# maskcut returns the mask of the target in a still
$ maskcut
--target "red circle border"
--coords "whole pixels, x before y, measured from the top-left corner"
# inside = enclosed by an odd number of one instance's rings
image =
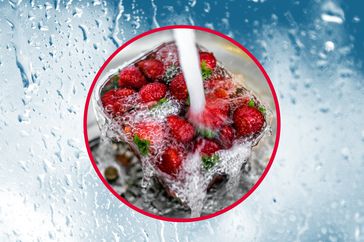
[[[241,203],[251,195],[258,187],[264,179],[272,165],[278,148],[279,138],[280,140],[281,123],[280,110],[277,96],[273,85],[268,75],[258,60],[243,46],[238,42],[231,38],[217,31],[203,27],[186,25],[171,25],[150,30],[135,37],[126,42],[115,51],[105,62],[97,73],[92,83],[87,96],[84,111],[83,124],[84,138],[88,154],[92,164],[98,176],[111,193],[127,206],[140,213],[146,216],[156,219],[171,222],[196,222],[212,218],[227,212]],[[251,187],[247,193],[242,196],[239,200],[221,210],[214,213],[198,217],[190,218],[173,218],[156,215],[145,211],[128,202],[128,201],[120,196],[109,184],[103,176],[98,168],[96,163],[93,157],[89,142],[87,130],[87,122],[88,110],[93,90],[102,72],[112,59],[122,50],[133,42],[150,34],[166,30],[176,29],[177,28],[186,28],[212,33],[229,41],[246,53],[255,63],[263,74],[268,84],[274,100],[277,119],[276,137],[274,147],[269,162],[257,182]]]

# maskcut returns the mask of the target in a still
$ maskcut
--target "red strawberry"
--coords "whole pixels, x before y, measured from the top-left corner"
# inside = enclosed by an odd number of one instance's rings
[[[193,138],[195,134],[195,130],[193,126],[188,122],[184,119],[176,115],[172,115],[167,117],[167,123],[170,129],[172,134],[176,139],[178,141],[185,143],[190,142]]]
[[[127,106],[125,102],[125,98],[135,93],[136,92],[132,89],[128,88],[122,88],[118,89],[113,89],[107,92],[102,96],[101,100],[106,110],[114,115],[119,114],[126,112],[128,107]]]
[[[217,112],[219,114],[227,116],[230,110],[230,107],[228,101],[224,99],[213,97],[207,96],[206,99],[206,107]]]
[[[155,122],[149,121],[145,121],[143,122],[137,123],[135,126],[135,130],[134,134],[138,135],[140,139],[149,140],[152,144],[155,143],[159,143],[163,141],[165,137],[165,133],[164,130],[165,128],[163,124]]]
[[[123,98],[131,95],[135,93],[136,92],[132,89],[128,88],[118,88],[120,89],[116,89],[115,92],[115,96],[119,98]]]
[[[261,131],[265,121],[264,117],[260,111],[253,107],[245,106],[245,105],[236,109],[233,115],[233,119],[235,127],[236,128],[238,137],[251,135]]]
[[[202,77],[205,81],[206,80],[210,79],[214,69],[216,66],[216,60],[212,53],[204,52],[200,52],[200,64]]]
[[[200,52],[200,61],[201,65],[205,65],[202,63],[205,63],[206,67],[210,69],[211,70],[213,70],[216,66],[216,60],[213,54],[214,53],[204,52]]]
[[[156,52],[156,59],[157,59],[163,62],[164,64],[165,69],[166,69],[172,65],[174,65],[178,66],[179,64],[178,56],[177,52],[177,48],[175,44],[173,43],[169,43],[171,44],[167,44],[161,48]]]
[[[166,85],[162,83],[154,82],[156,83],[150,83],[142,87],[139,93],[143,102],[145,103],[153,101],[157,101],[164,97],[166,95],[167,89]]]
[[[225,126],[223,127],[222,127],[219,134],[219,138],[218,138],[222,146],[226,149],[228,149],[232,147],[232,145],[234,138],[234,129],[229,126]]]
[[[228,98],[229,96],[228,92],[224,89],[222,88],[218,88],[214,90],[213,95],[218,98]]]
[[[154,153],[155,150],[150,147],[151,146],[155,146],[161,144],[165,139],[166,134],[164,125],[154,122],[140,122],[135,125],[134,130],[134,138],[133,136],[134,142],[138,148],[140,153],[143,155],[148,155],[150,151],[150,153]]]
[[[102,103],[105,108],[108,106],[112,106],[113,104],[114,99],[115,99],[114,95],[115,93],[115,89],[113,89],[108,91],[101,97],[101,99]]]
[[[228,93],[233,91],[234,89],[234,84],[231,79],[216,78],[212,78],[214,79],[211,79],[204,81],[204,87],[205,89],[213,91],[214,90],[220,89],[220,88],[228,92]]]
[[[228,103],[225,99],[216,98],[212,96],[207,96],[206,98],[206,102],[205,109],[202,114],[196,115],[189,113],[189,119],[201,126],[213,129],[217,129],[222,127],[226,122],[228,118],[230,108]]]
[[[116,89],[115,94],[116,100],[115,100],[113,108],[115,113],[119,113],[121,114],[127,111],[127,105],[125,101],[125,98],[135,93],[136,92],[132,89],[126,88]]]
[[[171,93],[176,99],[181,100],[186,100],[188,96],[188,93],[186,83],[184,79],[184,77],[182,73],[181,73],[172,79],[172,80],[169,85],[170,91]]]
[[[129,66],[127,67],[126,67],[120,71],[119,86],[120,87],[130,87],[138,89],[140,88],[147,83],[144,76],[143,75],[136,66]]]
[[[253,99],[251,97],[247,96],[236,96],[230,99],[230,106],[232,110],[237,110],[235,109],[244,105],[247,106],[249,106],[249,102]]]
[[[215,142],[211,140],[201,138],[199,139],[198,139],[195,145],[195,150],[197,150],[203,155],[210,156],[219,150],[220,150],[220,146]]]
[[[147,60],[143,60],[137,63],[137,65],[145,76],[153,80],[160,79],[163,77],[164,73],[164,66],[162,62],[158,60],[154,59],[145,59]]]
[[[163,172],[175,177],[180,169],[183,158],[179,150],[175,149],[177,148],[168,147],[164,152],[162,156],[161,162],[157,164],[158,168]]]

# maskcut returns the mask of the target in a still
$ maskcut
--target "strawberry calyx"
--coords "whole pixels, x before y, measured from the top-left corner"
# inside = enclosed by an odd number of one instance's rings
[[[141,155],[145,156],[149,154],[150,141],[148,140],[140,139],[140,138],[136,133],[133,140],[139,151]]]
[[[203,155],[201,159],[202,161],[202,165],[204,169],[208,170],[210,169],[217,164],[220,160],[220,158],[218,154],[212,154],[214,155],[206,156],[208,155]]]
[[[201,60],[201,72],[203,80],[207,80],[212,74],[212,69],[208,67],[207,63],[205,63],[207,62],[203,60],[202,62]]]
[[[213,130],[206,127],[201,127],[197,129],[198,134],[205,138],[212,139],[217,137],[218,136],[217,132],[213,131]]]
[[[251,107],[255,107],[255,103],[253,99],[250,99],[248,103],[248,106]]]

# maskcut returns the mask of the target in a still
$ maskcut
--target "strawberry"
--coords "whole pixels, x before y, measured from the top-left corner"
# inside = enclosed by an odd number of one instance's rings
[[[137,63],[137,65],[144,75],[150,79],[153,80],[161,79],[163,77],[164,73],[165,72],[163,63],[161,61],[154,59],[146,59]]]
[[[180,169],[182,162],[183,158],[180,151],[176,148],[168,147],[164,152],[162,155],[162,159],[161,160],[157,165],[159,169],[163,172],[175,177]]]
[[[228,116],[230,109],[230,107],[228,101],[224,99],[213,97],[215,96],[207,96],[206,99],[206,108],[210,109],[210,110],[214,111],[219,115]]]
[[[174,96],[176,99],[181,100],[187,100],[188,94],[186,83],[184,79],[184,77],[182,73],[181,73],[172,79],[172,80],[169,85],[170,91],[173,97]]]
[[[119,98],[122,98],[127,97],[135,93],[135,91],[133,89],[129,88],[118,88],[120,89],[116,89],[115,92],[115,96]]]
[[[129,87],[137,89],[141,88],[141,87],[147,83],[144,76],[143,75],[137,67],[133,66],[130,66],[126,67],[120,71],[119,83],[119,87]]]
[[[159,100],[165,96],[167,91],[167,87],[165,84],[156,82],[154,83],[150,83],[142,87],[139,93],[143,102],[145,103],[153,101],[157,101]]]
[[[213,94],[211,95],[217,98],[221,98],[224,99],[229,97],[229,95],[228,93],[225,89],[221,88],[217,88],[213,91],[215,92],[210,93]]]
[[[207,170],[211,168],[215,165],[220,161],[220,157],[219,155],[214,152],[216,152],[222,148],[215,142],[214,141],[202,138],[199,138],[195,144],[195,146],[194,150],[199,152],[201,156],[202,166]]]
[[[234,84],[231,79],[215,78],[215,77],[208,80],[204,81],[204,88],[208,90],[209,91],[213,91],[218,89],[222,89],[230,93],[234,90]]]
[[[190,142],[193,138],[195,134],[195,130],[193,126],[188,122],[184,119],[176,115],[172,115],[167,117],[167,123],[170,129],[172,134],[176,139],[178,141],[185,143]]]
[[[251,97],[247,96],[243,96],[237,95],[239,96],[233,96],[235,97],[231,98],[229,102],[230,102],[230,106],[231,110],[236,110],[237,108],[245,105],[246,106],[250,106],[248,105],[251,99]]]
[[[243,136],[247,136],[260,132],[263,126],[265,121],[264,117],[261,112],[257,109],[249,106],[243,105],[235,110],[233,117],[234,125],[237,131],[237,136],[239,137]]]
[[[156,54],[155,58],[163,62],[165,69],[173,65],[175,66],[179,66],[179,63],[177,51],[177,46],[173,43],[169,43],[160,48],[156,53]]]
[[[207,96],[206,98],[206,102],[205,109],[202,114],[196,115],[189,113],[189,118],[203,128],[217,129],[222,127],[226,122],[227,121],[230,109],[229,105],[227,101],[223,99],[212,97],[214,96]]]
[[[216,67],[216,60],[213,54],[214,53],[204,52],[202,51],[199,53],[200,57],[200,63],[202,64],[204,62],[207,68],[208,68],[212,70]]]
[[[101,100],[106,110],[111,113],[115,116],[117,114],[121,114],[127,111],[128,108],[126,102],[125,103],[125,98],[135,93],[136,92],[132,89],[128,88],[121,88],[117,89],[113,89],[107,92],[102,96]]]
[[[225,126],[220,129],[220,130],[218,139],[221,145],[226,149],[228,149],[232,147],[233,139],[234,141],[234,136],[235,136],[233,128],[229,126]]]
[[[209,79],[212,74],[212,73],[216,66],[216,60],[213,54],[208,52],[200,52],[200,61],[202,76],[204,80]]]
[[[112,106],[113,104],[113,102],[115,98],[114,93],[115,95],[115,89],[113,89],[108,91],[101,97],[101,99],[102,103],[105,108],[108,106]]]
[[[199,151],[203,156],[210,156],[214,154],[216,152],[221,149],[219,145],[214,141],[202,138],[199,138],[195,144],[195,150]]]
[[[136,124],[134,128],[134,140],[133,140],[137,147],[138,147],[140,154],[144,156],[154,152],[155,150],[150,146],[155,146],[160,144],[164,141],[166,134],[164,125],[154,122],[150,122],[144,121],[146,122],[141,122]]]

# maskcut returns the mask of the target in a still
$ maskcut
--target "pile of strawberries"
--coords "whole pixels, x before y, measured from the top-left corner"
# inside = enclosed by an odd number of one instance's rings
[[[222,67],[218,65],[213,53],[200,50],[200,62],[206,97],[206,104],[204,112],[200,115],[196,116],[189,112],[189,96],[185,80],[179,66],[175,43],[168,43],[159,47],[142,59],[124,68],[116,75],[112,76],[104,86],[101,92],[101,101],[105,111],[110,117],[116,119],[136,110],[140,107],[145,107],[151,109],[162,108],[162,104],[172,99],[180,104],[179,113],[167,116],[165,120],[151,121],[147,119],[133,124],[119,124],[128,138],[127,142],[143,157],[147,157],[153,160],[156,168],[172,177],[177,178],[183,167],[183,162],[189,153],[197,152],[201,155],[203,169],[209,169],[219,162],[218,150],[230,149],[235,142],[250,138],[258,134],[263,130],[265,123],[265,110],[254,97],[239,94],[239,87],[233,83],[230,76]],[[168,142],[181,145],[159,145]],[[165,147],[162,151],[156,147]]]

